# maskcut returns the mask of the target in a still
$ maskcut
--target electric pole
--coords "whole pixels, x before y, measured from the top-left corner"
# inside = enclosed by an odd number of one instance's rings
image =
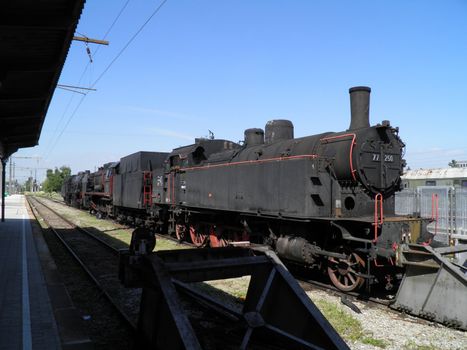
[[[12,194],[13,182],[13,180],[15,176],[16,165],[13,161],[13,159],[33,159],[37,160],[37,164],[36,167],[32,168],[28,168],[28,169],[33,169],[35,170],[35,174],[37,177],[37,166],[39,162],[42,158],[41,157],[31,156],[18,156],[12,157],[12,155],[9,159],[10,166],[9,181],[9,193]],[[31,179],[32,177],[32,170],[31,171]],[[35,176],[35,180],[37,180],[36,178]],[[32,188],[31,191],[32,193]]]
[[[13,164],[13,160],[11,156],[9,160],[8,158],[8,163],[10,163],[10,174],[8,182],[8,192],[11,196],[12,183],[11,185],[11,179]]]

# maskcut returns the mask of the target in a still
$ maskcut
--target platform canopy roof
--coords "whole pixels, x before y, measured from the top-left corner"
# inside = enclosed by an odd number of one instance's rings
[[[84,6],[85,0],[11,0],[0,2],[0,158],[8,157],[22,147],[31,147],[37,145],[46,114],[61,72],[79,19]]]

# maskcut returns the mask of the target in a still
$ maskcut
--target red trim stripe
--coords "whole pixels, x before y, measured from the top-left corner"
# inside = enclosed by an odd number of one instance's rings
[[[205,166],[191,167],[183,168],[179,169],[182,171],[195,170],[207,169],[221,167],[239,165],[252,164],[269,162],[276,161],[281,161],[299,159],[315,159],[319,157],[319,155],[313,154],[308,154],[306,155],[302,155],[282,157],[271,158],[255,160],[242,161],[236,162],[217,164],[213,165],[209,164]]]

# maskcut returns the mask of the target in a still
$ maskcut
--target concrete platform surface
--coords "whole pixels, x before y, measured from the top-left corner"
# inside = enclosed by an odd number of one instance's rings
[[[61,349],[61,344],[59,334],[35,243],[32,234],[30,220],[25,204],[25,198],[21,195],[13,195],[6,198],[5,222],[0,222],[0,349]]]

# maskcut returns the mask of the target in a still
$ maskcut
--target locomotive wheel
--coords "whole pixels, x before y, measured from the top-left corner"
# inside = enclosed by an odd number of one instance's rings
[[[197,247],[201,247],[205,246],[207,242],[208,236],[206,233],[204,233],[202,229],[203,227],[199,225],[190,225],[189,230],[190,236],[193,244]]]
[[[357,275],[365,269],[365,261],[355,253],[351,253],[346,260],[332,257],[328,257],[328,274],[331,281],[337,288],[343,291],[348,292],[356,291],[365,283],[365,279]]]
[[[210,225],[209,232],[210,246],[214,248],[227,246],[228,242],[223,236],[223,232],[224,230],[220,227],[219,226],[215,227],[214,225]]]
[[[182,224],[176,224],[176,228],[175,233],[177,239],[181,242],[186,240],[186,225]]]

